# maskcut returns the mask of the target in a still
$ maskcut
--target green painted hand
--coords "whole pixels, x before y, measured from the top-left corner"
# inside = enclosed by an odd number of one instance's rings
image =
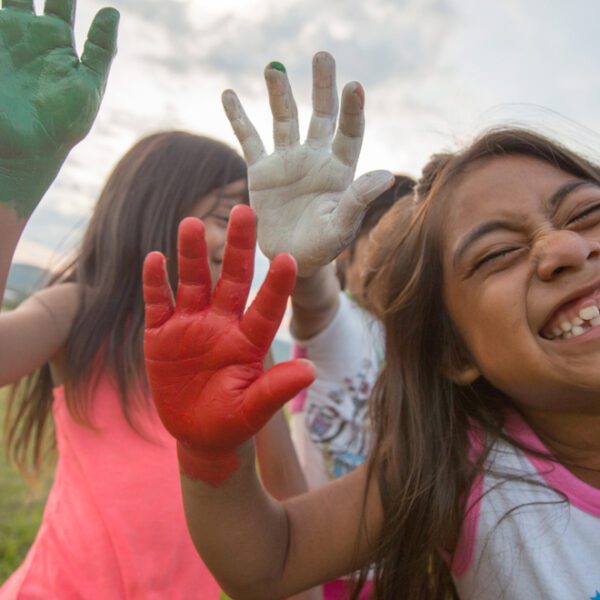
[[[116,38],[119,14],[115,9],[105,8],[98,12],[91,26],[81,59],[77,56],[74,45],[73,26],[76,0],[46,0],[44,15],[35,15],[33,0],[3,0],[0,12],[0,202],[12,206],[21,217],[28,217],[56,176],[71,148],[86,136],[92,125],[100,105],[111,63],[116,51]]]

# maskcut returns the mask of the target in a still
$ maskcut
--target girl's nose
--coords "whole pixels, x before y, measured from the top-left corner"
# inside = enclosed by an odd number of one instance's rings
[[[576,232],[565,230],[558,230],[548,234],[538,241],[534,249],[538,256],[537,271],[539,278],[544,281],[550,281],[564,272],[581,270],[585,267],[588,261],[600,258],[600,242],[588,239]]]

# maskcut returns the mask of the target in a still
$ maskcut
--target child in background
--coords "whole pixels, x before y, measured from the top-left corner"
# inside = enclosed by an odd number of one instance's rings
[[[149,249],[161,245],[166,254],[175,255],[177,225],[184,216],[203,216],[206,228],[211,278],[216,281],[222,260],[225,230],[232,207],[247,200],[245,163],[233,150],[215,140],[182,132],[163,132],[141,139],[118,163],[103,189],[76,258],[50,284],[13,311],[0,316],[0,337],[3,346],[0,381],[3,385],[32,373],[12,390],[7,415],[7,444],[17,462],[24,465],[31,450],[39,464],[44,452],[49,418],[53,418],[59,458],[40,531],[23,564],[0,591],[0,599],[43,589],[47,595],[81,594],[93,587],[96,599],[164,594],[172,598],[218,598],[219,588],[196,554],[187,533],[181,504],[174,444],[161,425],[149,397],[143,370],[141,339],[143,319],[141,288],[141,262]],[[262,445],[263,480],[276,497],[287,497],[305,489],[283,416],[278,415],[264,433],[268,438],[282,441],[277,448]],[[274,481],[268,476],[287,471],[287,481]],[[157,498],[156,487],[171,492]]]
[[[365,304],[363,285],[370,237],[380,220],[399,198],[411,193],[415,181],[408,177],[396,174],[394,186],[381,195],[368,206],[357,236],[335,261],[336,274],[330,264],[309,277],[298,279],[292,297],[292,314],[291,329],[296,341],[294,347],[295,357],[309,358],[315,367],[317,375],[314,383],[291,401],[291,428],[295,446],[310,488],[317,487],[352,470],[366,459],[370,446],[367,401],[377,377],[383,357],[383,341],[380,328]],[[321,278],[322,286],[312,285],[311,277]]]
[[[245,162],[231,149],[211,139],[180,132],[165,132],[141,139],[119,162],[102,192],[77,257],[51,283],[12,312],[0,314],[0,385],[9,384],[29,375],[12,393],[7,411],[6,438],[10,454],[24,469],[32,458],[34,468],[39,468],[54,437],[48,430],[53,419],[59,458],[39,533],[22,565],[0,589],[0,598],[39,597],[149,598],[217,598],[221,590],[196,554],[187,532],[180,498],[175,445],[160,424],[146,386],[141,347],[143,315],[140,274],[144,254],[158,246],[171,255],[175,254],[177,224],[187,214],[205,217],[212,278],[218,277],[229,213],[234,204],[247,201]],[[0,12],[0,42],[21,34],[20,44],[0,45],[5,61],[0,116],[2,128],[0,196],[3,203],[2,282],[4,286],[12,252],[28,216],[56,174],[71,145],[87,132],[98,108],[115,44],[117,13],[109,8],[100,12],[93,23],[80,64],[72,48],[73,3],[66,0],[48,0],[43,16],[34,15],[32,3],[8,1]],[[264,432],[261,456],[263,481],[276,497],[287,497],[306,489],[282,415],[278,414]],[[156,489],[170,490],[166,496],[156,497]],[[66,62],[64,44],[72,49]]]
[[[298,279],[291,297],[292,312],[291,331],[295,338],[294,357],[310,359],[317,373],[313,384],[290,402],[290,427],[296,451],[310,488],[316,488],[351,471],[366,460],[372,441],[372,432],[368,417],[368,400],[380,370],[384,352],[381,328],[366,304],[363,283],[368,258],[371,235],[383,216],[395,205],[397,200],[412,192],[415,181],[406,176],[396,175],[394,186],[382,194],[368,206],[356,237],[335,261],[336,272],[331,265],[326,265],[308,277]],[[346,578],[326,583],[323,587],[325,600],[333,600],[344,597],[348,584]],[[366,586],[362,596],[368,597],[370,587]],[[320,281],[319,287],[313,284],[314,279]]]
[[[524,130],[506,129],[487,133],[460,152],[437,158],[420,183],[414,216],[404,233],[388,246],[389,255],[372,285],[379,286],[386,341],[385,365],[373,398],[373,419],[377,435],[369,463],[308,494],[276,503],[256,481],[252,437],[277,407],[315,376],[310,364],[300,359],[264,372],[257,366],[277,328],[294,285],[295,263],[288,254],[277,255],[256,300],[248,310],[225,310],[222,294],[195,296],[173,306],[160,255],[151,254],[144,263],[147,328],[145,345],[150,382],[167,427],[179,440],[183,493],[190,531],[200,554],[231,595],[238,598],[277,598],[374,564],[377,598],[592,598],[600,595],[600,326],[600,167],[553,141]],[[289,170],[263,170],[258,197],[282,203],[280,215],[305,211],[329,193],[334,215],[348,197],[346,173],[337,160],[355,156],[363,103],[343,98],[339,133],[328,156],[310,163],[311,145],[298,145],[293,99],[282,71],[270,87],[276,135],[287,132],[270,158],[262,153],[260,140],[239,107],[228,111],[255,174],[270,161],[290,164]],[[252,259],[252,222],[246,206],[233,211],[221,281],[234,281],[241,297],[249,283],[226,257]],[[296,244],[308,237],[314,242],[340,234],[339,220],[312,219],[313,230],[302,228],[298,218]],[[202,264],[202,237],[183,230],[180,262]],[[201,323],[211,336],[197,336],[181,356],[161,356],[161,347],[175,346]],[[217,481],[207,476],[219,456],[230,458]],[[310,256],[297,252],[300,273],[315,268]],[[350,187],[354,199],[368,197],[360,179]],[[208,431],[221,431],[218,449]],[[207,279],[197,268],[196,290]],[[351,210],[344,223],[361,220]]]

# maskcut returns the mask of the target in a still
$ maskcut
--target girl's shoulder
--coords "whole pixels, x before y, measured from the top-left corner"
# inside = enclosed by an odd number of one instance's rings
[[[69,282],[54,285],[40,290],[24,301],[14,312],[21,318],[26,318],[39,325],[45,331],[65,340],[70,331],[80,303],[80,286],[75,283]]]
[[[53,318],[57,318],[61,316],[71,316],[73,319],[79,305],[80,289],[79,284],[72,282],[66,282],[50,286],[42,289],[36,292],[27,299],[19,306],[18,310],[36,311],[45,310],[48,315]]]
[[[577,479],[562,465],[552,459],[547,449],[523,419],[517,413],[506,418],[504,431],[518,446],[502,439],[495,442],[486,458],[482,472],[475,480],[468,498],[460,538],[452,560],[452,573],[459,588],[466,596],[479,597],[485,583],[495,582],[488,591],[498,590],[516,590],[504,597],[526,598],[536,582],[544,580],[549,585],[542,597],[568,597],[555,589],[557,567],[565,571],[561,580],[577,586],[587,578],[582,576],[597,567],[597,540],[600,533],[600,492]],[[579,566],[566,576],[573,558]],[[482,444],[481,435],[475,435],[476,443]],[[524,591],[517,591],[519,584]]]

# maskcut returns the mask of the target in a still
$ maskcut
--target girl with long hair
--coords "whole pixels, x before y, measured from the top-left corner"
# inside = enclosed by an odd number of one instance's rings
[[[509,128],[486,133],[460,152],[437,155],[425,169],[409,223],[403,216],[373,282],[386,337],[385,364],[371,400],[376,439],[368,464],[308,494],[277,503],[256,481],[252,438],[274,409],[315,377],[311,364],[300,359],[264,372],[259,366],[295,283],[296,263],[287,253],[272,256],[272,267],[253,305],[246,312],[224,301],[225,283],[235,279],[237,295],[244,296],[250,283],[234,267],[233,257],[251,259],[255,217],[247,206],[232,212],[222,278],[212,299],[208,293],[172,301],[160,254],[149,254],[145,264],[146,331],[145,350],[150,383],[163,421],[178,442],[187,523],[197,549],[218,580],[235,598],[278,598],[356,570],[374,570],[375,598],[594,598],[600,593],[600,254],[600,167],[556,142],[525,130]],[[294,212],[295,236],[291,248],[301,274],[337,252],[358,221],[374,187],[351,181],[362,131],[363,98],[355,83],[345,89],[338,133],[330,145],[337,108],[327,113],[318,99],[325,86],[319,84],[312,99],[320,128],[311,126],[308,143],[299,145],[293,102],[284,70],[267,68],[276,133],[276,153],[268,156],[234,96],[227,92],[227,111],[249,160],[251,204],[257,208],[259,242],[266,199],[279,206],[279,219]],[[189,267],[198,290],[206,279],[201,226],[191,224],[181,229],[180,263]],[[171,352],[180,339],[195,340],[178,353]],[[273,233],[267,244],[275,253],[279,250]],[[303,252],[302,239],[310,241],[313,252]],[[285,164],[286,169],[270,169],[270,163]],[[193,335],[201,325],[210,335]],[[313,227],[302,229],[304,217]]]
[[[167,131],[146,136],[134,145],[117,164],[103,188],[76,256],[48,285],[11,312],[0,314],[0,384],[14,383],[8,401],[5,430],[9,455],[23,468],[39,469],[56,441],[58,462],[40,530],[23,564],[0,589],[0,599],[30,594],[46,597],[143,598],[153,597],[217,599],[221,590],[195,552],[186,529],[181,503],[174,441],[164,430],[152,403],[145,376],[142,349],[144,315],[141,281],[142,258],[152,249],[160,247],[167,256],[176,256],[178,223],[185,217],[204,218],[211,281],[217,279],[223,257],[225,231],[232,206],[247,202],[246,164],[234,150],[216,140],[180,131]],[[262,478],[277,498],[306,489],[282,415],[278,415],[264,432],[261,459]],[[169,265],[171,281],[177,282],[176,265]]]

